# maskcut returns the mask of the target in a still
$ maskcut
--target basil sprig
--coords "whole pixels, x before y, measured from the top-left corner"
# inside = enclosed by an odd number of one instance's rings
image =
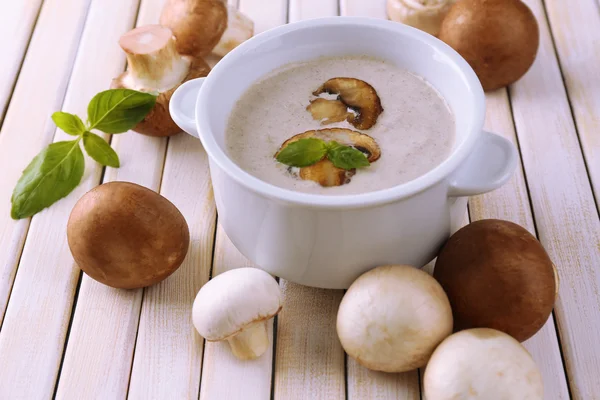
[[[371,164],[365,154],[353,147],[342,145],[335,141],[324,142],[326,141],[316,138],[303,138],[289,144],[277,154],[276,159],[283,164],[295,167],[306,167],[314,164],[327,157],[336,167],[347,170],[368,166]]]
[[[79,185],[84,174],[85,164],[83,153],[79,144],[83,140],[83,147],[89,156],[102,165],[118,168],[120,164],[118,156],[112,148],[103,138],[91,132],[94,128],[105,133],[115,134],[126,132],[142,121],[152,109],[156,101],[156,95],[126,89],[111,89],[99,93],[93,97],[88,106],[88,120],[87,125],[76,115],[60,111],[53,114],[52,118],[56,125],[69,135],[76,136],[75,140],[52,143],[40,152],[25,169],[14,189],[11,199],[11,217],[15,219],[28,218],[67,195]]]

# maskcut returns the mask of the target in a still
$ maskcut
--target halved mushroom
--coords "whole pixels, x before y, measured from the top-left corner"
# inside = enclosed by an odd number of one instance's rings
[[[311,104],[307,107],[307,111],[311,112],[313,119],[319,120],[323,120],[323,124],[341,121],[345,119],[356,128],[364,130],[371,128],[376,122],[378,117],[384,110],[376,91],[371,85],[364,81],[354,78],[339,77],[330,79],[313,92],[313,95],[318,96],[324,93],[339,95],[336,100],[330,100],[319,98],[311,101]],[[341,105],[347,106],[343,111]],[[348,111],[349,107],[354,113]]]
[[[288,145],[301,139],[310,138],[317,138],[327,142],[334,141],[342,145],[353,147],[363,153],[371,163],[376,161],[381,157],[381,152],[379,147],[374,139],[368,135],[348,129],[340,128],[333,128],[329,129],[312,130],[296,135],[285,141],[275,155],[275,157]],[[314,181],[325,187],[340,186],[350,182],[352,176],[356,174],[356,169],[346,170],[337,167],[328,159],[324,158],[316,163],[307,167],[300,168],[298,175],[301,179]]]
[[[145,92],[158,92],[158,97],[154,107],[141,123],[136,125],[133,130],[139,133],[152,136],[169,136],[182,132],[172,119],[169,112],[169,103],[172,95],[181,84],[195,78],[207,76],[211,69],[200,56],[187,56],[179,54],[176,50],[176,40],[170,29],[159,25],[149,25],[136,28],[124,34],[120,39],[119,44],[127,56],[128,70],[112,80],[111,89],[124,88]]]

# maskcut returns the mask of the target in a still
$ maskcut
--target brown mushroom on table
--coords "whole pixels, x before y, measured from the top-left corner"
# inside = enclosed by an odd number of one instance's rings
[[[539,29],[535,16],[525,3],[520,0],[460,0],[451,7],[442,24],[439,34],[439,38],[455,49],[473,68],[486,91],[493,90],[513,83],[524,75],[534,62],[539,44]]]
[[[275,155],[275,157],[288,145],[301,139],[310,138],[317,138],[328,142],[335,141],[339,144],[352,147],[362,152],[367,158],[370,163],[377,161],[381,155],[381,151],[375,140],[368,135],[348,129],[338,128],[333,128],[329,129],[312,130],[296,135],[285,141]],[[325,187],[338,186],[349,183],[352,177],[356,173],[356,169],[345,170],[337,167],[328,158],[324,158],[312,165],[300,168],[298,174],[301,179],[314,181]]]
[[[182,54],[200,56],[205,56],[211,53],[222,57],[243,42],[253,36],[254,30],[254,25],[252,21],[234,7],[229,6],[222,0],[168,0],[163,9],[160,18],[160,24],[171,29],[177,39],[177,50]]]
[[[125,88],[144,92],[159,93],[154,107],[141,123],[135,126],[133,130],[140,133],[152,136],[169,136],[182,132],[172,119],[169,112],[169,102],[176,89],[183,83],[195,78],[207,76],[211,69],[202,58],[193,56],[184,56],[178,53],[175,46],[175,39],[170,29],[159,25],[149,25],[134,29],[123,35],[118,43],[127,55],[128,70],[112,81],[111,88]]]
[[[455,330],[483,327],[497,329],[510,335],[519,341],[525,341],[541,329],[551,314],[557,295],[558,281],[554,266],[545,250],[537,239],[524,228],[512,222],[492,219],[475,221],[464,227],[451,236],[440,252],[435,265],[434,276],[440,283],[448,295],[454,315]]]
[[[164,197],[144,187],[128,182],[111,182],[100,185],[88,192],[77,202],[70,215],[67,226],[67,235],[69,247],[78,266],[93,279],[111,287],[128,289],[145,287],[161,281],[177,270],[185,258],[188,251],[190,238],[188,226],[185,219],[178,209]]]
[[[312,100],[306,110],[312,113],[313,119],[322,121],[322,125],[346,120],[356,128],[363,130],[371,128],[376,122],[378,117],[383,111],[380,99],[375,89],[368,83],[359,79],[343,77],[336,77],[328,80],[312,93],[315,97],[324,93],[337,95],[337,99],[329,99],[319,98]]]

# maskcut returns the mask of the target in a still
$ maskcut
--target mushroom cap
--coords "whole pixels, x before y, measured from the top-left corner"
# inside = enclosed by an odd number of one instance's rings
[[[557,287],[555,271],[551,260],[540,242],[524,228],[512,222],[493,219],[483,219],[465,226],[451,236],[438,255],[433,275],[444,289],[451,303],[456,331],[465,329],[483,327],[497,329],[510,335],[522,343],[541,329],[551,314],[557,295]]]
[[[282,296],[280,288],[276,280],[266,272],[260,269],[247,267],[229,270],[215,277],[205,284],[198,293],[193,305],[193,323],[200,335],[209,341],[218,341],[226,339],[238,333],[247,326],[254,323],[270,319],[280,311],[282,306]]]
[[[218,43],[227,27],[228,17],[228,12],[226,2],[222,0],[168,0],[165,4],[160,16],[160,24],[171,29],[177,39],[177,49],[180,54],[199,56],[207,56]]]
[[[67,236],[70,249],[75,260],[81,269],[92,278],[110,287],[130,289],[148,286],[163,280],[177,270],[184,260],[188,251],[190,238],[188,226],[183,215],[170,201],[150,189],[128,182],[109,182],[96,187],[81,197],[72,210],[67,225]]]
[[[474,399],[497,400],[535,400],[543,398],[543,384],[540,371],[529,353],[518,341],[506,334],[496,330],[485,328],[477,328],[459,332],[450,336],[439,345],[433,354],[426,368],[424,376],[424,393],[428,400]]]
[[[529,69],[535,60],[539,44],[539,29],[535,16],[525,3],[520,0],[462,0],[455,3],[449,10],[440,27],[439,38],[455,49],[471,66],[480,80],[484,90],[489,91],[511,84],[523,76]]]
[[[435,279],[425,272],[410,266],[400,265],[378,267],[360,276],[350,287],[341,302],[337,317],[337,332],[342,345],[346,352],[364,366],[370,369],[388,372],[403,372],[424,366],[437,345],[452,332],[452,314],[449,302],[442,288]]]

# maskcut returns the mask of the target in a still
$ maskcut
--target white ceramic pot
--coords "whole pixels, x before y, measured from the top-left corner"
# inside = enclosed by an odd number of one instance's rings
[[[272,274],[300,284],[328,288],[346,288],[363,272],[382,264],[408,264],[420,267],[434,258],[440,247],[461,222],[466,210],[466,196],[487,192],[499,187],[509,179],[517,163],[517,154],[513,145],[502,137],[482,131],[485,108],[485,97],[475,73],[455,51],[433,36],[399,23],[369,18],[335,17],[303,21],[279,27],[258,35],[239,46],[220,61],[206,78],[189,81],[177,90],[171,100],[170,111],[176,123],[189,134],[200,137],[208,156],[219,220],[234,245],[251,261]],[[323,55],[333,56],[350,54],[372,56],[388,60],[427,79],[446,99],[456,118],[456,142],[452,154],[440,165],[426,174],[405,184],[387,189],[358,195],[331,196],[300,193],[280,188],[260,180],[241,169],[227,155],[224,138],[228,117],[236,100],[254,81],[274,69],[288,63],[309,60]]]

